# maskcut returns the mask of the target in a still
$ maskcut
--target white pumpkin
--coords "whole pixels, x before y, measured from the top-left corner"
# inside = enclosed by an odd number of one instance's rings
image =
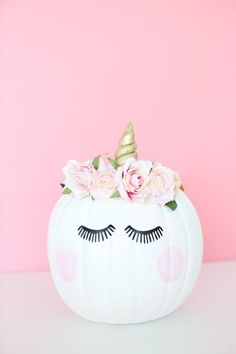
[[[60,295],[66,304],[79,315],[89,320],[110,323],[134,323],[152,320],[166,315],[176,309],[187,297],[191,291],[198,276],[202,260],[202,236],[199,220],[195,210],[190,201],[184,192],[179,191],[176,199],[178,206],[175,211],[163,206],[150,203],[139,203],[127,201],[120,198],[114,199],[101,199],[93,201],[90,197],[79,199],[74,195],[61,196],[53,211],[50,222],[48,242],[48,254],[52,276],[56,287]],[[136,233],[133,229],[141,231]]]

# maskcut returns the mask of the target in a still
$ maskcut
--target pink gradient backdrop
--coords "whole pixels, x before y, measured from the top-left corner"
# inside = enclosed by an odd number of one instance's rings
[[[91,1],[3,0],[1,4],[0,27],[1,57],[0,61],[1,139],[0,159],[1,173],[1,198],[0,271],[48,270],[46,243],[49,214],[61,191],[59,185],[63,178],[61,168],[69,158],[86,159],[99,153],[115,151],[119,137],[130,119],[134,122],[140,158],[158,160],[180,171],[186,190],[198,209],[203,227],[205,246],[205,260],[223,260],[236,258],[236,221],[235,212],[236,190],[236,161],[235,157],[236,115],[236,2],[227,0],[174,1],[148,0]]]

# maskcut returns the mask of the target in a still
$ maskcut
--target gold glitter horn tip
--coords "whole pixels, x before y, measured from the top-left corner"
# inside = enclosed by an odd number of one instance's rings
[[[129,123],[119,142],[119,147],[116,152],[115,157],[116,162],[118,166],[119,166],[123,165],[126,159],[130,157],[132,157],[137,158],[137,154],[136,150],[137,146],[135,140],[135,138],[132,124],[130,123]]]

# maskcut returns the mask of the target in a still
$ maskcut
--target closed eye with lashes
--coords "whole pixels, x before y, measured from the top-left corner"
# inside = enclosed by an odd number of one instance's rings
[[[85,226],[81,225],[78,229],[78,236],[79,236],[83,239],[92,242],[96,242],[105,241],[103,240],[108,239],[109,236],[112,236],[112,234],[115,230],[115,227],[111,224],[105,228],[97,230],[91,229]]]
[[[163,236],[163,230],[161,226],[157,226],[157,227],[150,230],[144,231],[140,231],[135,229],[129,225],[129,226],[126,227],[125,230],[128,235],[128,237],[130,237],[137,242],[144,243],[150,243],[159,239]]]

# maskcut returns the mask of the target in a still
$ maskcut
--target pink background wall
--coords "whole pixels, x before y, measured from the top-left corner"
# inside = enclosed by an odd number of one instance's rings
[[[1,2],[0,33],[1,57],[0,61],[1,139],[0,159],[1,173],[1,198],[0,271],[43,270],[48,268],[46,249],[47,227],[50,212],[61,191],[59,184],[63,178],[61,169],[69,158],[86,159],[103,152],[114,153],[118,140],[128,121],[132,120],[135,127],[140,158],[158,160],[180,171],[186,190],[198,209],[203,226],[205,245],[205,260],[236,259],[236,203],[236,161],[235,157],[236,115],[236,2],[227,0],[171,1],[158,0],[80,1],[5,0]]]

